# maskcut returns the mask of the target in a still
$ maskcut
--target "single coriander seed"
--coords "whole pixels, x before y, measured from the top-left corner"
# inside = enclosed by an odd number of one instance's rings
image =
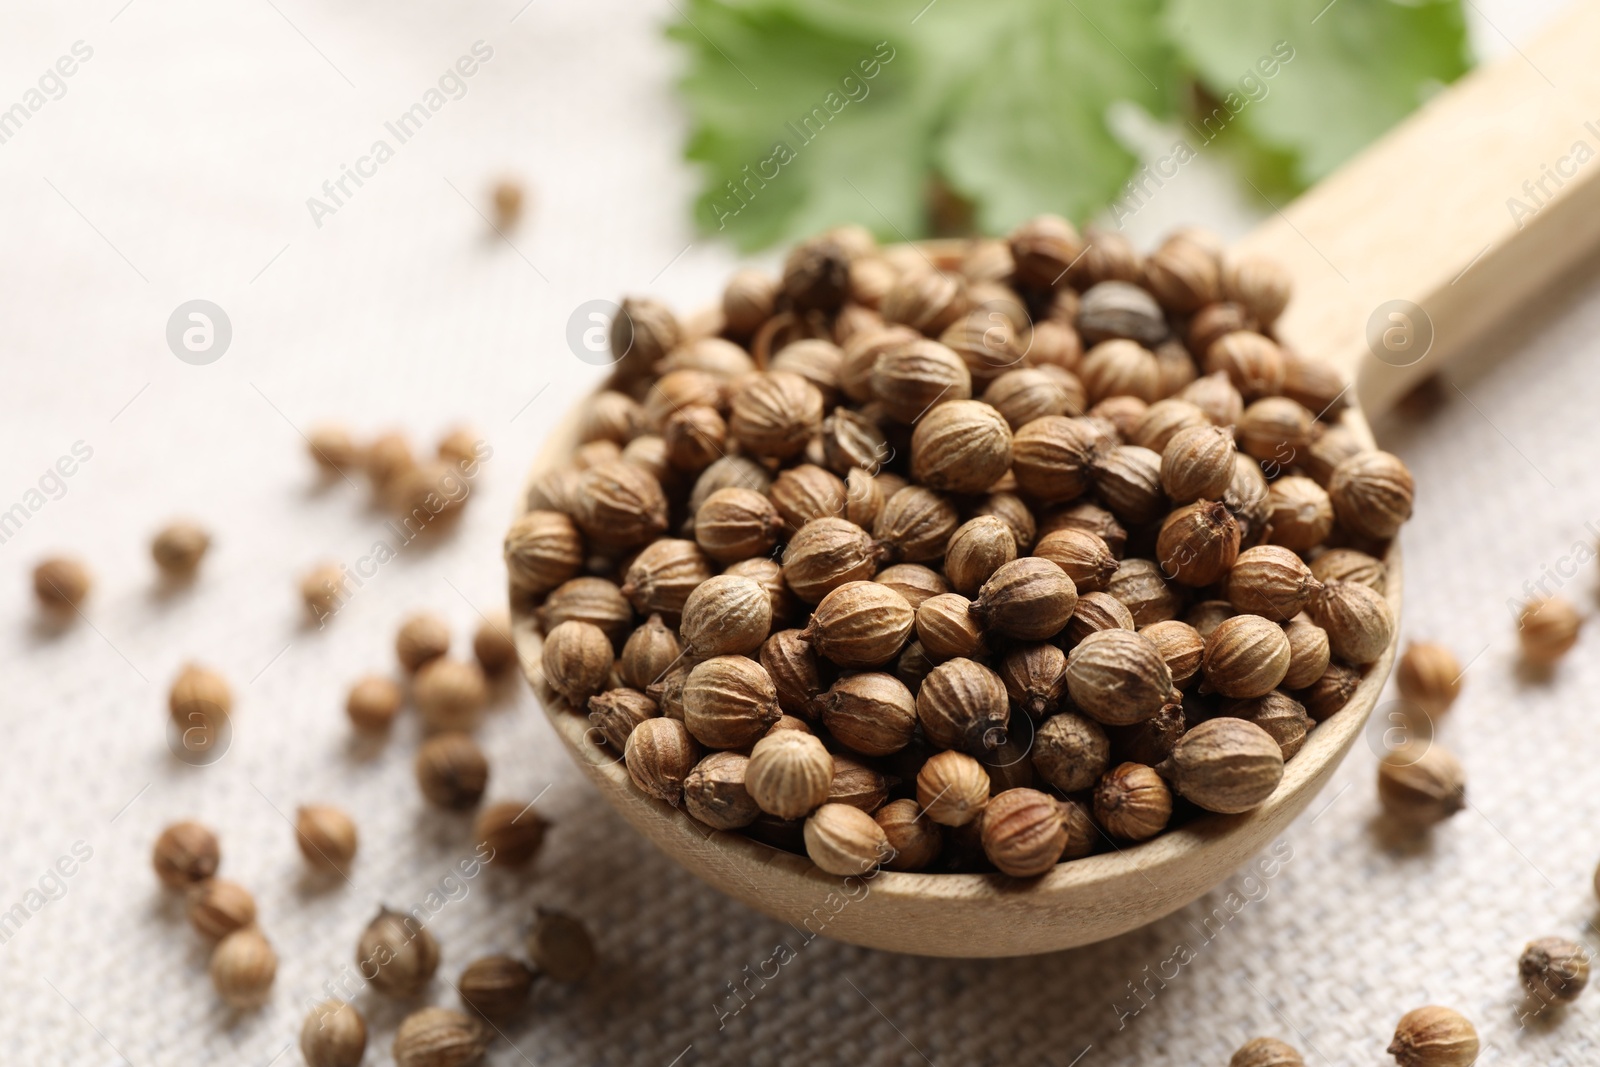
[[[480,1024],[462,1013],[438,1007],[425,1007],[406,1016],[397,1030],[392,1049],[396,1067],[471,1067],[481,1061],[486,1049],[486,1040]]]
[[[760,809],[750,795],[746,782],[750,758],[737,752],[721,751],[708,754],[698,762],[684,781],[683,792],[685,810],[698,821],[718,830],[735,830],[749,825],[761,815]],[[784,724],[781,720],[773,729],[778,729]]]
[[[1084,716],[1068,712],[1052,716],[1038,728],[1031,754],[1033,766],[1046,782],[1063,793],[1076,793],[1093,787],[1108,768],[1112,747],[1105,731],[1099,724]]]
[[[1258,725],[1238,718],[1220,717],[1204,721],[1185,733],[1175,746],[1171,758],[1174,791],[1207,811],[1233,814],[1251,810],[1265,801],[1275,790],[1283,775],[1284,759],[1279,743]]]
[[[457,983],[457,989],[464,1004],[491,1021],[501,1023],[514,1019],[525,1008],[534,978],[532,971],[520,961],[505,955],[492,955],[474,960],[462,972]]]
[[[466,810],[476,806],[486,788],[489,771],[487,759],[477,744],[468,736],[458,733],[444,733],[429,739],[419,748],[414,765],[419,786],[425,798],[437,806],[452,810]]]
[[[923,765],[916,777],[917,799],[927,817],[937,824],[953,827],[966,825],[981,815],[990,798],[991,783],[988,773],[976,759],[957,751],[944,751],[931,756]]]
[[[517,650],[511,635],[512,628],[508,612],[498,611],[482,619],[474,635],[473,642],[474,657],[485,675],[497,676],[517,662]]]
[[[1262,1037],[1253,1039],[1235,1051],[1229,1062],[1229,1067],[1306,1067],[1304,1059],[1295,1048],[1275,1038]]]
[[[1167,786],[1156,771],[1147,766],[1134,763],[1125,763],[1105,773],[1094,791],[1094,817],[1112,836],[1134,841],[1146,840],[1164,830],[1172,814],[1172,796]]]
[[[1068,836],[1059,802],[1047,794],[1028,788],[1012,788],[996,794],[986,806],[981,826],[982,847],[989,860],[1005,874],[1020,878],[1034,877],[1052,869],[1067,846]]]
[[[1388,752],[1379,763],[1377,780],[1379,800],[1387,813],[1402,825],[1418,830],[1428,828],[1449,818],[1466,807],[1464,770],[1456,757],[1436,743],[1411,743]]]
[[[1290,645],[1282,628],[1270,620],[1256,615],[1244,614],[1230,617],[1219,624],[1208,639],[1202,667],[1207,686],[1227,697],[1244,698],[1263,696],[1281,683],[1288,670],[1290,662]]]
[[[883,830],[887,841],[894,854],[885,864],[890,870],[915,871],[926,869],[938,858],[943,845],[942,833],[938,824],[925,815],[917,801],[907,798],[888,802],[872,814],[874,819]]]
[[[366,1048],[367,1028],[361,1014],[350,1004],[337,1000],[329,1000],[316,1005],[307,1013],[300,1032],[300,1049],[308,1067],[359,1067]]]
[[[359,973],[379,991],[392,997],[409,997],[420,993],[432,979],[439,963],[439,948],[431,932],[413,915],[399,913],[382,908],[359,936],[355,959]]]
[[[1400,1018],[1393,1040],[1387,1050],[1401,1067],[1469,1067],[1476,1062],[1480,1048],[1479,1038],[1473,1025],[1466,1017],[1451,1009],[1439,1006],[1427,1006],[1410,1011]]]
[[[220,861],[220,849],[216,836],[212,831],[196,822],[185,821],[169,825],[159,836],[154,847],[152,860],[155,871],[162,884],[170,889],[184,889],[213,877]]]
[[[1455,655],[1444,645],[1432,642],[1412,642],[1396,664],[1396,681],[1402,697],[1421,708],[1425,714],[1436,719],[1448,711],[1460,693],[1462,669]]]
[[[712,749],[744,748],[757,742],[778,719],[781,713],[774,683],[763,667],[756,661],[740,655],[719,655],[696,664],[690,671],[683,692],[684,724],[698,742]]]
[[[592,972],[597,962],[597,952],[586,926],[578,919],[565,913],[539,908],[524,943],[528,957],[536,971],[564,983],[577,983]]]
[[[607,688],[614,661],[612,644],[601,629],[588,622],[573,620],[560,623],[545,635],[541,657],[542,672],[547,683],[574,708],[583,708],[590,697]]]
[[[192,926],[203,936],[213,939],[218,939],[255,922],[256,906],[252,894],[240,884],[225,879],[211,878],[194,886],[187,907],[187,916]]]
[[[209,971],[214,988],[227,1004],[237,1009],[257,1008],[266,1001],[277,970],[277,957],[269,942],[252,926],[236,930],[220,939],[211,955]]]
[[[307,805],[298,808],[296,825],[297,844],[308,863],[315,869],[330,872],[347,872],[357,851],[358,835],[354,822],[340,809],[325,805]]]
[[[425,664],[448,653],[450,643],[450,635],[448,625],[436,615],[423,612],[408,617],[397,632],[395,643],[396,654],[403,669],[409,674],[414,674]]]
[[[422,665],[414,677],[412,691],[417,708],[427,726],[435,730],[469,730],[476,726],[488,699],[487,680],[477,662],[452,659],[448,656],[440,656]]]
[[[1528,943],[1519,961],[1519,975],[1530,995],[1544,1002],[1570,1003],[1575,1000],[1586,986],[1589,978],[1589,952],[1584,946],[1563,937],[1546,937]]]
[[[826,802],[834,773],[834,759],[815,735],[797,730],[783,730],[768,734],[755,743],[745,773],[745,786],[759,810],[784,819],[795,819],[805,816]]]
[[[1583,620],[1571,602],[1560,597],[1531,601],[1523,610],[1520,616],[1519,631],[1523,656],[1531,664],[1541,667],[1550,667],[1560,660],[1576,643]]]
[[[193,576],[210,545],[210,537],[202,527],[191,521],[180,520],[170,523],[158,532],[151,544],[152,558],[164,576],[169,580],[180,581]]]
[[[531,802],[509,800],[488,805],[481,810],[474,822],[473,835],[475,840],[488,846],[490,854],[486,862],[509,867],[519,867],[527,864],[540,850],[549,824],[532,806]]]
[[[651,797],[675,805],[681,797],[684,780],[700,758],[701,749],[682,721],[673,718],[654,717],[637,724],[627,739],[624,756],[629,775],[635,786]]]
[[[827,873],[839,876],[860,876],[891,857],[891,852],[885,832],[869,814],[847,804],[828,803],[817,809],[805,822],[804,838],[807,855],[817,867]]]
[[[359,730],[373,732],[385,731],[393,721],[401,706],[403,694],[399,685],[389,678],[374,675],[362,678],[351,688],[346,700],[345,710],[353,726]]]
[[[1173,690],[1171,673],[1159,649],[1147,636],[1125,629],[1108,629],[1087,635],[1069,655],[1066,668],[1067,686],[1074,702],[1086,715],[1102,723],[1113,725],[1129,725],[1150,718],[1166,703]]]

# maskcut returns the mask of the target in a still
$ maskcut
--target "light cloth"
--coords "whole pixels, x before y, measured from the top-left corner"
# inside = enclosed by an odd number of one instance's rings
[[[99,0],[0,13],[0,107],[9,107],[81,39],[93,52],[0,148],[4,219],[0,512],[21,504],[26,520],[0,544],[0,677],[4,677],[0,913],[27,917],[0,948],[1,1062],[23,1064],[290,1064],[305,1003],[349,967],[359,931],[381,903],[410,908],[436,890],[443,963],[427,1000],[455,1004],[449,984],[476,955],[517,949],[534,902],[577,912],[594,930],[604,963],[581,988],[543,987],[528,1021],[495,1041],[492,1064],[1221,1064],[1246,1037],[1272,1033],[1300,1046],[1310,1064],[1373,1064],[1403,1010],[1435,1001],[1466,1010],[1497,1052],[1482,1063],[1593,1064],[1600,1056],[1600,994],[1588,993],[1557,1025],[1518,1030],[1515,960],[1525,940],[1548,934],[1595,937],[1594,711],[1600,634],[1589,633],[1549,682],[1519,678],[1506,602],[1593,535],[1600,508],[1595,462],[1597,275],[1523,318],[1549,327],[1486,342],[1480,365],[1454,370],[1437,414],[1382,430],[1422,486],[1407,535],[1406,632],[1446,641],[1473,664],[1443,739],[1466,760],[1473,806],[1420,844],[1393,844],[1374,829],[1373,752],[1361,745],[1285,838],[1272,878],[1243,876],[1171,918],[1108,943],[1033,959],[969,962],[896,957],[800,936],[709,891],[632,834],[571,768],[524,685],[508,687],[480,733],[493,762],[490,798],[532,799],[556,825],[532,875],[459,876],[470,821],[425,807],[410,772],[418,731],[409,712],[376,752],[352,746],[341,703],[359,674],[393,671],[392,633],[407,611],[432,608],[451,620],[460,651],[503,589],[498,543],[539,440],[601,374],[567,350],[568,317],[583,301],[648,290],[690,310],[716,293],[733,257],[685,228],[692,178],[677,161],[684,125],[668,91],[676,60],[657,33],[672,4],[471,2],[459,4]],[[458,419],[477,425],[495,448],[458,530],[402,547],[321,631],[304,626],[295,583],[317,561],[356,562],[389,534],[361,483],[316,486],[300,434],[320,419],[344,420],[365,435],[399,425],[425,450]],[[281,963],[269,1006],[239,1016],[219,1005],[204,974],[208,950],[149,871],[149,848],[164,824],[199,817],[221,834],[224,875],[251,888]],[[211,767],[179,764],[164,738],[166,685],[191,658],[222,670],[238,697],[231,750]],[[348,884],[306,878],[288,821],[301,802],[337,803],[358,820],[362,848]],[[57,635],[36,624],[26,571],[56,549],[82,554],[97,577],[83,620]],[[160,595],[146,550],[149,534],[180,513],[204,522],[216,542],[192,591]],[[164,339],[170,313],[193,298],[216,302],[232,321],[232,347],[208,367],[179,362]],[[404,144],[385,131],[482,40],[493,52]],[[502,172],[521,176],[532,201],[513,248],[487,232],[486,187]],[[385,1064],[403,1006],[362,992],[374,1064]],[[372,172],[316,225],[306,203],[347,166]],[[1141,226],[1211,212],[1174,186]],[[1592,611],[1595,568],[1586,562],[1562,590]],[[795,953],[763,986],[760,975],[780,943]],[[362,164],[382,137],[394,158]]]

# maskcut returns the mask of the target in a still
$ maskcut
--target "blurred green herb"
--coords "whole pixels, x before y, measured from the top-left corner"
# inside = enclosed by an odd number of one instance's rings
[[[841,222],[862,222],[887,240],[909,239],[954,226],[1001,233],[1027,217],[1050,210],[1082,221],[1139,195],[1127,185],[1139,161],[1108,127],[1109,106],[1125,101],[1174,126],[1191,154],[1218,138],[1251,182],[1276,193],[1291,192],[1323,176],[1468,68],[1466,32],[1459,0],[956,0],[679,0],[669,33],[689,54],[681,89],[692,118],[686,156],[701,165],[706,182],[694,209],[700,226],[752,250]]]

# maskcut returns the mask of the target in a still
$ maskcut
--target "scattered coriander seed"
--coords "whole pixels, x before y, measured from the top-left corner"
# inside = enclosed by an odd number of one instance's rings
[[[362,453],[364,469],[374,488],[381,494],[390,492],[402,477],[416,467],[416,460],[406,436],[398,431],[389,431],[374,439]]]
[[[1059,802],[1047,794],[1028,788],[1012,788],[996,794],[985,808],[981,826],[982,847],[989,860],[1005,874],[1020,878],[1034,877],[1051,869],[1060,858],[1067,845],[1068,836]]]
[[[227,1004],[236,1009],[249,1009],[258,1007],[266,1001],[276,974],[277,956],[267,939],[252,925],[225,935],[217,944],[210,958],[209,971],[213,986]]]
[[[1479,1038],[1473,1025],[1466,1017],[1451,1009],[1438,1006],[1427,1006],[1410,1011],[1400,1018],[1393,1040],[1387,1050],[1401,1067],[1470,1067],[1477,1059],[1480,1048]]]
[[[90,574],[81,562],[71,557],[53,557],[44,560],[35,567],[32,575],[33,587],[37,600],[44,609],[66,615],[74,611],[86,597],[92,584]]]
[[[1164,830],[1172,814],[1172,796],[1166,784],[1153,768],[1135,763],[1124,763],[1106,773],[1096,787],[1094,795],[1094,811],[1096,820],[1113,836],[1134,841],[1146,840]]]
[[[1246,698],[1263,696],[1281,684],[1290,664],[1290,645],[1282,627],[1256,614],[1234,615],[1220,623],[1206,641],[1206,650],[1202,666],[1206,684],[1225,697]]]
[[[382,908],[358,938],[355,960],[360,974],[382,993],[396,997],[409,997],[420,993],[432,979],[439,963],[439,948],[433,936],[417,917]]]
[[[363,453],[346,427],[332,424],[322,424],[312,427],[307,437],[308,449],[311,458],[325,475],[349,474],[363,466]]]
[[[917,799],[927,818],[941,825],[954,827],[966,825],[981,815],[990,798],[991,784],[989,774],[977,760],[963,753],[951,750],[937,753],[925,761],[916,778]]]
[[[532,510],[518,518],[509,529],[503,542],[503,555],[512,587],[526,594],[543,595],[576,575],[584,562],[585,547],[582,535],[570,516],[554,510]]]
[[[424,1007],[406,1016],[397,1030],[392,1049],[396,1067],[470,1067],[481,1062],[486,1049],[486,1039],[480,1024],[462,1013],[438,1007]]]
[[[701,749],[682,721],[666,717],[649,718],[638,724],[629,736],[625,748],[625,762],[631,779],[636,787],[648,795],[671,804],[676,804],[681,795],[684,780],[700,758]]]
[[[815,735],[795,730],[782,730],[765,736],[754,744],[745,776],[745,785],[751,798],[760,810],[783,819],[801,818],[826,803],[834,772],[834,759]]]
[[[526,1006],[534,977],[533,972],[520,961],[505,955],[492,955],[474,960],[462,972],[457,983],[457,990],[464,1004],[491,1021],[499,1023],[514,1019]]]
[[[308,1067],[359,1067],[366,1049],[367,1031],[364,1019],[354,1007],[342,1001],[329,1000],[316,1005],[307,1013],[300,1032],[300,1049]]]
[[[240,884],[225,879],[211,878],[197,884],[193,889],[187,905],[187,916],[192,926],[204,937],[218,939],[234,931],[252,925],[256,918],[256,906],[252,894]]]
[[[684,781],[683,792],[685,810],[695,819],[715,829],[727,831],[749,826],[762,812],[749,793],[746,783],[749,757],[731,750],[709,753],[696,764]],[[772,729],[778,729],[783,725],[781,720]]]
[[[890,869],[900,871],[919,871],[927,868],[938,858],[943,844],[942,834],[938,825],[925,815],[915,800],[904,798],[887,803],[872,814],[883,832],[894,855],[883,864]]]
[[[401,687],[391,679],[375,675],[362,678],[351,688],[346,700],[346,713],[357,730],[376,732],[388,729],[399,710],[403,697]]]
[[[489,772],[488,762],[479,746],[468,736],[458,733],[444,733],[426,740],[419,749],[415,761],[415,774],[424,797],[433,804],[450,810],[466,810],[476,806],[486,788]]]
[[[433,730],[469,730],[476,726],[488,698],[488,686],[483,672],[476,662],[456,660],[445,655],[425,662],[417,671],[413,683],[413,697],[424,722]]]
[[[1464,770],[1458,760],[1439,744],[1414,742],[1389,751],[1378,764],[1378,798],[1387,813],[1401,824],[1416,829],[1424,829],[1447,819],[1466,807]]]
[[[1519,975],[1530,995],[1544,1002],[1570,1003],[1576,999],[1588,983],[1590,969],[1588,949],[1577,943],[1561,937],[1548,937],[1529,942],[1519,959]]]
[[[1402,697],[1418,707],[1427,715],[1436,719],[1448,711],[1460,693],[1462,669],[1454,654],[1444,645],[1432,642],[1412,642],[1396,664],[1396,681]]]
[[[549,823],[533,808],[532,802],[509,800],[487,805],[479,813],[474,821],[473,834],[475,841],[488,845],[491,852],[487,862],[510,867],[524,866],[535,857],[541,849]]]
[[[541,656],[541,665],[545,681],[574,708],[584,707],[590,697],[604,690],[608,683],[613,664],[612,644],[602,630],[590,623],[575,620],[561,623],[546,633]]]
[[[804,835],[806,852],[816,866],[827,873],[842,876],[862,875],[890,857],[890,848],[885,832],[869,814],[847,804],[829,803],[820,807],[805,820]]]
[[[1205,810],[1232,814],[1251,810],[1266,800],[1275,790],[1283,775],[1284,757],[1278,742],[1257,724],[1239,718],[1221,717],[1204,721],[1185,733],[1175,746],[1171,757],[1173,786],[1177,793]]]
[[[170,889],[185,889],[211,878],[215,873],[220,860],[220,848],[216,837],[212,831],[196,822],[184,821],[167,826],[155,842],[152,861],[156,873],[163,885]]]
[[[684,725],[699,743],[713,749],[735,749],[753,745],[777,721],[781,713],[774,684],[764,668],[756,661],[740,655],[718,655],[700,662],[691,669],[683,691]]]
[[[414,674],[425,664],[448,653],[450,643],[449,626],[436,615],[424,612],[414,614],[407,618],[398,631],[395,640],[396,654],[403,669],[409,674]]]
[[[169,692],[169,711],[172,720],[181,730],[196,726],[210,727],[217,726],[231,714],[233,704],[231,690],[223,676],[214,670],[190,662],[181,669]]]
[[[1348,663],[1362,665],[1374,662],[1387,650],[1394,633],[1394,616],[1384,596],[1367,586],[1357,583],[1336,581],[1326,585],[1307,607],[1311,616],[1327,633],[1332,653]]]
[[[1048,784],[1064,793],[1074,793],[1089,789],[1100,779],[1109,766],[1111,745],[1105,731],[1099,724],[1084,716],[1068,712],[1052,716],[1038,728],[1031,754],[1033,767]]]
[[[489,676],[497,676],[517,662],[517,651],[511,635],[512,628],[509,616],[506,612],[500,611],[483,618],[474,634],[473,645],[474,656],[483,673]]]
[[[1074,703],[1088,716],[1102,723],[1113,725],[1130,725],[1151,717],[1166,703],[1173,690],[1171,674],[1159,648],[1146,636],[1126,629],[1108,629],[1087,635],[1069,655],[1066,668],[1067,686]]]
[[[537,971],[563,983],[575,983],[586,977],[596,967],[597,955],[592,939],[585,925],[579,920],[567,914],[540,908],[536,913],[525,943],[528,958]]]
[[[1571,602],[1560,597],[1529,601],[1520,615],[1519,630],[1523,657],[1535,666],[1548,667],[1559,661],[1576,643],[1583,620]]]
[[[348,870],[357,850],[358,836],[355,824],[343,810],[325,805],[309,805],[298,808],[296,825],[297,843],[308,863],[318,870],[343,872]]]
[[[1253,1039],[1235,1051],[1229,1062],[1229,1067],[1306,1067],[1304,1059],[1295,1048],[1275,1038],[1262,1037]]]
[[[157,533],[151,545],[152,558],[164,576],[170,580],[184,580],[193,576],[210,545],[210,536],[202,527],[191,521],[180,520],[170,523]]]

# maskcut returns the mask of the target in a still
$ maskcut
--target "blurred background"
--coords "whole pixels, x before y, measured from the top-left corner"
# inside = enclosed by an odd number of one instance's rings
[[[648,292],[687,312],[714,301],[737,263],[777,264],[784,241],[831,222],[860,221],[886,240],[1005,227],[1045,209],[1123,229],[1142,247],[1181,223],[1239,236],[1477,62],[1517,52],[1563,4],[1552,0],[1054,3],[621,2],[328,3],[315,0],[72,0],[0,10],[0,308],[0,511],[23,516],[0,530],[2,912],[80,841],[93,857],[0,946],[0,997],[13,1028],[5,1058],[24,1064],[290,1064],[305,1002],[344,966],[377,904],[415,904],[467,853],[465,824],[424,809],[410,772],[417,726],[407,719],[379,752],[353,747],[341,706],[351,680],[391,669],[393,629],[410,610],[437,610],[462,642],[504,599],[499,542],[538,444],[605,372],[581,341],[592,303]],[[531,877],[490,871],[438,917],[445,975],[486,951],[515,949],[534,902],[567,908],[592,924],[605,964],[587,985],[541,991],[534,1017],[495,1045],[490,1063],[1215,1063],[1256,1032],[1300,1039],[1331,1064],[1375,1062],[1400,1011],[1435,999],[1473,1013],[1497,1063],[1594,1063],[1600,1012],[1581,1002],[1557,1028],[1524,1029],[1514,1017],[1514,952],[1531,936],[1584,929],[1600,835],[1581,806],[1596,664],[1581,648],[1555,684],[1518,680],[1506,601],[1594,535],[1591,346],[1600,318],[1590,271],[1468,356],[1432,394],[1379,426],[1380,442],[1410,462],[1423,490],[1407,534],[1407,635],[1447,640],[1472,667],[1451,743],[1467,761],[1478,808],[1422,849],[1397,848],[1370,833],[1372,753],[1359,748],[1287,839],[1294,860],[1136,1017],[1113,1006],[1217,905],[1217,894],[1148,929],[1090,949],[1031,960],[934,963],[816,942],[733,1016],[727,994],[792,931],[713,894],[639,842],[569,766],[523,684],[506,685],[484,730],[493,799],[538,799],[557,826]],[[322,628],[306,625],[296,583],[316,563],[352,563],[387,534],[365,485],[317,479],[303,435],[331,419],[366,437],[398,428],[423,452],[453,426],[472,425],[493,449],[461,520],[446,536],[402,549]],[[162,825],[191,815],[219,830],[225,876],[252,886],[281,962],[272,1002],[240,1016],[217,1004],[204,974],[205,948],[148,872],[148,849]],[[162,733],[166,687],[189,659],[218,667],[235,686],[230,749],[205,767],[178,761]],[[306,884],[285,813],[317,800],[354,813],[364,840],[350,886]],[[26,576],[39,557],[59,551],[85,558],[96,581],[84,618],[63,632],[40,624]],[[215,538],[199,584],[175,594],[156,583],[148,537],[176,515],[198,519]],[[385,1063],[400,1008],[364,994],[372,1063]],[[184,360],[168,338],[199,300],[217,340]],[[520,220],[497,217],[491,190],[509,180],[522,191]],[[1131,197],[1126,182],[1176,156],[1171,176]]]

